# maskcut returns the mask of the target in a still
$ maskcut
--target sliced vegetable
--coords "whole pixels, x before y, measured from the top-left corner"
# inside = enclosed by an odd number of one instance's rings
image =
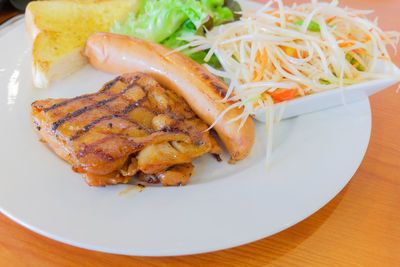
[[[352,40],[346,40],[341,38],[337,38],[338,44],[338,46],[342,48],[347,47],[353,46],[356,43]]]
[[[320,78],[319,81],[320,84],[327,85],[331,84],[331,82],[327,80]]]
[[[348,62],[353,65],[356,69],[360,71],[364,71],[365,70],[363,66],[354,58],[349,54],[345,54],[347,55],[345,57]]]
[[[298,58],[298,53],[296,49],[291,47],[285,46],[281,46],[281,47],[287,55],[292,56],[290,57]]]
[[[379,29],[376,24],[361,16],[366,11],[340,8],[336,1],[326,4],[320,3],[316,0],[311,3],[291,6],[284,6],[281,0],[272,0],[259,10],[245,13],[239,21],[226,24],[215,27],[203,37],[186,39],[192,42],[195,49],[207,52],[207,58],[217,54],[223,66],[223,70],[210,69],[215,75],[222,76],[231,83],[230,90],[225,98],[234,100],[243,103],[245,113],[252,116],[256,111],[254,103],[260,101],[266,106],[266,98],[248,103],[248,101],[258,94],[271,96],[275,102],[336,88],[376,78],[381,76],[370,71],[361,75],[359,72],[369,69],[380,59],[390,60],[387,56],[386,44],[395,46],[397,40],[400,36],[398,32],[385,32]],[[300,32],[296,26],[301,26],[306,21],[310,21],[307,32]]]
[[[294,98],[298,90],[299,89],[278,89],[271,93],[270,94],[272,98],[273,98],[275,102],[281,102],[290,100]]]
[[[256,82],[262,80],[263,76],[264,73],[267,67],[268,60],[266,48],[264,47],[261,53],[260,50],[257,50],[256,54],[255,61],[256,62],[261,65],[260,71],[254,71],[252,82]],[[238,61],[236,57],[235,55],[236,60]]]
[[[313,20],[311,20],[307,28],[307,30],[316,32],[320,32],[320,27],[318,23]],[[304,19],[300,19],[302,20],[298,20],[294,22],[293,23],[293,24],[298,26],[302,26],[302,25],[304,21]]]
[[[260,95],[258,96],[252,97],[248,99],[244,102],[241,104],[245,105],[245,104],[253,102],[262,98],[261,97]]]
[[[237,101],[242,105],[244,113],[237,119],[242,119],[249,115],[256,115],[263,106],[267,115],[268,134],[267,143],[270,149],[272,141],[272,127],[274,119],[274,103],[280,102],[303,96],[382,77],[382,73],[373,72],[379,59],[389,60],[386,46],[391,45],[394,49],[400,34],[394,31],[386,32],[378,28],[377,23],[369,20],[364,15],[371,12],[360,10],[341,8],[337,0],[321,3],[317,0],[313,0],[308,3],[288,6],[284,5],[282,0],[269,0],[263,8],[250,12],[244,13],[240,20],[230,23],[218,26],[207,32],[205,37],[187,38],[196,49],[203,49],[209,51],[207,58],[217,54],[224,70],[208,69],[216,75],[223,76],[230,84],[225,100]],[[304,25],[305,21],[310,22],[305,32],[299,31],[299,26]],[[396,77],[396,73],[387,73],[387,76]],[[253,99],[258,95],[262,95],[261,99]],[[360,73],[368,68],[368,72]]]

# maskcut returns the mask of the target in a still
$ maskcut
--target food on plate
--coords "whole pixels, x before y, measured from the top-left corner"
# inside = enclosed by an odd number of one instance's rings
[[[36,87],[43,88],[48,86],[50,80],[66,76],[77,70],[87,63],[86,58],[80,54],[87,37],[94,32],[108,32],[115,21],[124,22],[127,17],[129,12],[133,12],[138,9],[139,1],[135,0],[98,0],[76,1],[72,0],[70,1],[34,1],[29,3],[26,9],[26,29],[32,41],[32,60],[33,82]]]
[[[148,41],[162,44],[170,48],[176,48],[188,43],[180,38],[185,35],[204,35],[206,30],[210,30],[215,26],[231,22],[240,18],[241,7],[235,0],[165,0],[161,1],[157,0],[142,0],[138,12],[135,14],[131,12],[128,19],[122,24],[117,22],[111,30],[114,33],[132,36]],[[193,59],[200,63],[204,63],[203,59],[207,53],[203,51],[192,51],[186,50],[181,52],[183,52]],[[215,66],[219,66],[218,60],[214,56],[211,60]]]
[[[213,56],[217,57],[222,67],[218,70],[212,66],[206,66],[209,71],[225,79],[229,84],[229,89],[224,97],[225,101],[233,101],[238,105],[243,106],[243,116],[253,115],[262,111],[266,112],[267,124],[267,155],[266,160],[268,166],[271,153],[273,125],[281,116],[274,116],[274,103],[284,102],[292,99],[373,79],[387,77],[394,78],[395,72],[385,45],[391,45],[395,50],[400,34],[392,31],[385,32],[377,26],[377,20],[371,22],[365,16],[372,12],[338,7],[338,0],[323,4],[316,1],[304,4],[294,4],[290,7],[283,5],[282,0],[271,0],[260,9],[243,14],[240,20],[215,27],[203,36],[193,35],[181,36],[190,43],[178,49],[207,50],[206,63]],[[392,69],[392,74],[382,73],[379,69],[383,62]]]
[[[333,1],[329,3],[314,1],[304,4],[295,4],[290,7],[283,5],[282,0],[272,0],[258,10],[245,13],[240,20],[215,27],[204,36],[194,35],[182,36],[184,40],[192,42],[182,48],[192,47],[192,49],[208,50],[207,56],[203,60],[207,62],[214,54],[222,65],[222,69],[215,69],[210,66],[206,67],[214,74],[224,78],[229,82],[230,86],[224,99],[238,101],[244,106],[245,113],[250,115],[273,104],[355,83],[387,76],[379,71],[378,66],[383,61],[389,63],[393,70],[386,45],[390,45],[395,49],[400,33],[392,31],[385,32],[378,27],[377,20],[371,21],[365,17],[372,11],[367,11],[338,7],[338,1]]]
[[[232,102],[222,102],[228,91],[227,85],[200,65],[183,54],[175,53],[167,55],[171,50],[159,44],[147,42],[143,40],[132,37],[107,33],[95,33],[87,39],[85,51],[90,63],[99,70],[114,73],[122,73],[136,71],[149,73],[164,86],[171,89],[184,98],[193,111],[206,123],[215,129],[229,153],[233,161],[245,158],[253,146],[255,135],[254,125],[250,116],[243,117],[243,110],[237,105]]]
[[[222,151],[220,147],[209,131],[205,131],[208,126],[199,118],[195,114],[181,97],[171,90],[165,89],[158,84],[152,77],[143,73],[122,74],[106,84],[96,93],[82,95],[74,98],[62,99],[48,99],[32,102],[32,115],[34,127],[45,142],[53,149],[56,154],[71,164],[74,171],[81,173],[86,182],[92,186],[102,186],[128,182],[135,173],[140,178],[149,182],[160,182],[164,185],[182,185],[186,184],[192,172],[193,166],[191,162],[196,158],[208,153],[219,155]]]

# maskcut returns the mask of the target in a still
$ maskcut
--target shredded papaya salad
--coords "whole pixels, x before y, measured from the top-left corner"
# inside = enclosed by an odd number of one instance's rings
[[[243,124],[247,117],[261,110],[267,110],[267,162],[270,158],[272,139],[272,129],[275,119],[273,111],[274,104],[292,99],[365,81],[394,75],[394,68],[392,74],[378,73],[376,69],[379,61],[391,62],[386,46],[392,46],[395,51],[400,34],[393,31],[383,31],[378,27],[377,22],[368,20],[366,16],[373,12],[339,7],[336,0],[326,3],[320,3],[316,0],[301,5],[284,6],[281,0],[272,0],[256,11],[252,11],[242,14],[240,20],[215,27],[204,36],[192,35],[182,37],[190,43],[175,50],[190,48],[193,51],[209,50],[204,59],[205,63],[215,55],[223,68],[218,69],[206,64],[209,71],[222,78],[230,85],[224,101],[232,100],[236,103],[229,108],[236,106],[243,107],[243,113],[234,120],[242,119]]]

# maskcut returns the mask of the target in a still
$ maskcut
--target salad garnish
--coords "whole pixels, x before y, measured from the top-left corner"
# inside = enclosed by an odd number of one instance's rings
[[[371,21],[365,16],[373,11],[359,10],[346,7],[342,8],[338,6],[339,2],[334,0],[329,3],[321,3],[315,0],[305,4],[285,6],[281,0],[271,0],[260,9],[244,13],[240,20],[215,27],[204,36],[190,35],[182,36],[191,43],[183,47],[208,51],[204,61],[208,62],[213,56],[217,57],[222,67],[218,69],[211,65],[206,65],[209,71],[225,79],[230,86],[224,101],[232,100],[243,109],[243,114],[237,118],[244,121],[248,116],[265,109],[267,113],[267,127],[269,133],[267,145],[269,152],[272,141],[272,127],[274,123],[273,104],[290,100],[300,97],[378,78],[389,77],[393,78],[395,71],[386,46],[390,46],[395,50],[400,34],[394,31],[383,31],[378,27],[377,20]],[[384,73],[378,69],[384,65],[389,66],[392,71]],[[268,162],[270,152],[266,155]]]
[[[214,27],[225,23],[232,22],[239,19],[241,9],[239,4],[233,0],[223,1],[225,0],[141,0],[141,5],[136,15],[132,11],[123,26],[116,21],[110,32],[133,36],[152,42],[159,43],[173,49],[189,43],[181,38],[183,36],[195,35],[204,36],[206,30],[210,30]],[[182,51],[196,61],[202,64],[208,51],[195,51],[187,49]],[[216,67],[220,67],[218,59],[214,56],[207,59],[209,64]]]

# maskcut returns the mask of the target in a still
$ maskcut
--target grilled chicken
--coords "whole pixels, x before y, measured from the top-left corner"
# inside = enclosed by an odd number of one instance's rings
[[[56,154],[71,164],[74,171],[81,173],[85,181],[92,186],[101,186],[129,182],[132,175],[138,174],[142,177],[152,175],[164,185],[183,185],[187,183],[193,167],[190,162],[200,156],[207,153],[220,154],[222,151],[215,139],[206,131],[207,125],[197,117],[183,99],[170,90],[162,88],[153,78],[143,73],[123,74],[107,83],[97,93],[84,95],[69,99],[50,99],[35,101],[32,105],[32,114],[34,126],[41,137],[53,149]]]
[[[167,169],[157,173],[151,174],[140,173],[139,179],[148,183],[156,183],[160,182],[164,185],[186,185],[192,173],[193,168],[194,168],[193,164],[189,163],[184,163],[186,164],[181,164],[173,166]]]

